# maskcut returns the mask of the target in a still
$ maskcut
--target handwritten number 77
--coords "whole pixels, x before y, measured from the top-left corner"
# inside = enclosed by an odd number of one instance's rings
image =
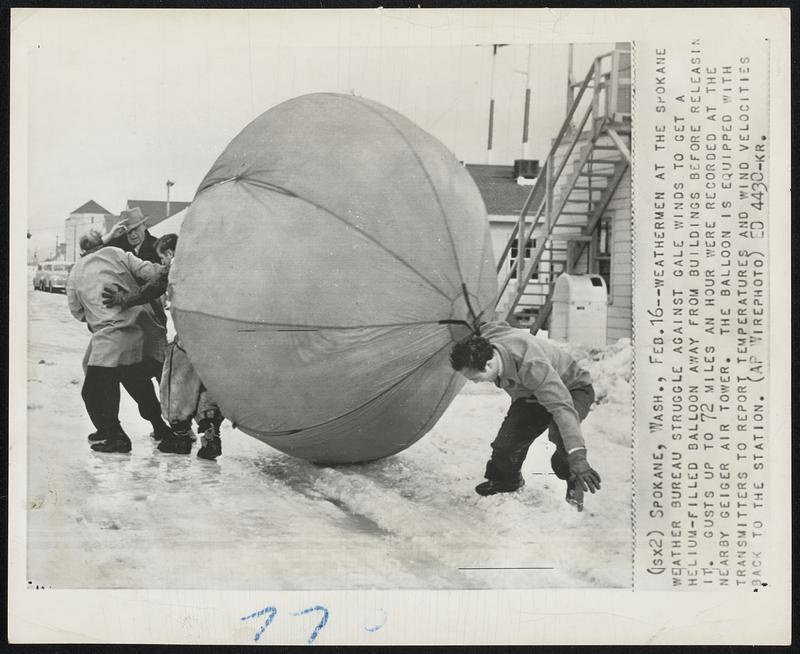
[[[240,617],[242,621],[258,618],[266,614],[267,616],[263,624],[256,633],[254,637],[254,641],[258,641],[266,629],[272,622],[277,614],[277,609],[271,605],[249,615]],[[308,644],[312,644],[316,639],[319,633],[328,621],[329,613],[325,607],[317,605],[292,614],[298,616],[313,612],[321,612],[322,616],[320,621],[313,630],[308,640]]]

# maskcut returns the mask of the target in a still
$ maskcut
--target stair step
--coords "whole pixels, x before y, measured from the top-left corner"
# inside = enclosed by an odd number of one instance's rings
[[[596,204],[600,199],[592,195],[595,192],[603,192],[607,187],[605,181],[599,180],[597,181],[589,181],[592,187],[573,187],[572,191],[576,191],[579,193],[587,193],[586,196],[574,194],[577,197],[573,197],[573,193],[571,191],[566,197],[570,197],[574,200],[579,201],[591,201]],[[565,195],[565,189],[560,188],[557,189],[559,197],[564,197]]]
[[[608,145],[598,144],[594,146],[594,149],[599,150],[617,150],[617,149],[616,145]]]
[[[588,216],[588,212],[573,212],[563,211],[559,214],[562,215],[573,215]]]
[[[601,158],[597,159],[589,159],[587,163],[596,164],[614,164],[619,163],[623,160],[620,158]]]
[[[614,177],[614,173],[602,173],[590,172],[592,173],[581,172],[578,177],[599,177],[610,178]]]
[[[552,234],[550,239],[557,241],[591,241],[593,237],[589,235],[575,234]]]

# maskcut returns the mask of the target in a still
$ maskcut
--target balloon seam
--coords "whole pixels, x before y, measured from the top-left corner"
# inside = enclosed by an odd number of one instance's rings
[[[290,433],[286,431],[276,432],[265,432],[245,425],[245,428],[259,433],[265,436],[295,436],[309,430],[319,428],[356,413],[387,394],[429,364],[431,360],[443,350],[451,345],[449,341],[435,351],[418,366],[411,370],[396,382],[360,405],[338,416],[314,425],[293,431]],[[449,387],[451,382],[447,382]]]
[[[263,201],[254,194],[247,186],[248,183],[258,187],[285,194],[309,204],[355,230],[366,239],[374,244],[410,270],[427,284],[435,291],[449,300],[453,301],[445,292],[398,254],[366,232],[329,209],[307,198],[301,196],[287,189],[270,184],[266,185],[262,185],[258,181],[250,179],[246,177],[239,177],[237,181],[245,182],[244,188],[253,199],[264,205]]]
[[[386,116],[375,108],[357,98],[348,96],[342,96],[342,97],[355,102],[371,111],[380,117],[395,130],[405,144],[424,172],[441,213],[442,219],[449,238],[460,281],[463,285],[465,282],[463,272],[461,268],[461,263],[458,258],[453,237],[441,199],[435,185],[434,185],[426,167],[399,127]]]

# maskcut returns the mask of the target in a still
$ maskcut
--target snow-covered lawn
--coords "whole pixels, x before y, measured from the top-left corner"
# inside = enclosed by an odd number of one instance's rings
[[[490,444],[509,405],[508,396],[488,384],[468,385],[429,434],[405,452],[375,463],[323,469],[285,455],[240,432],[223,426],[223,456],[216,462],[158,452],[148,436],[150,430],[124,392],[120,419],[134,441],[131,455],[92,453],[85,435],[93,430],[81,401],[82,356],[90,334],[70,316],[63,296],[29,290],[28,453],[28,578],[35,584],[56,588],[199,588],[242,589],[626,587],[630,585],[631,537],[631,458],[630,343],[622,342],[599,351],[577,351],[593,372],[598,401],[584,424],[590,461],[603,478],[602,492],[586,499],[586,509],[580,514],[564,502],[564,484],[549,472],[550,447],[545,434],[534,444],[523,469],[528,484],[518,493],[481,498],[472,489],[481,479]]]

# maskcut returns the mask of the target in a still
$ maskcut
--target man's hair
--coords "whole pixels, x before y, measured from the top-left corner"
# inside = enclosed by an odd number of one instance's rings
[[[87,253],[91,250],[98,248],[102,243],[102,234],[95,229],[91,229],[90,231],[80,237],[79,246],[82,253]]]
[[[155,246],[156,253],[159,254],[167,250],[175,251],[177,246],[178,236],[173,233],[162,235],[156,242]]]
[[[488,362],[494,357],[494,350],[491,344],[486,338],[473,334],[460,341],[453,346],[450,353],[450,361],[452,368],[456,371],[460,371],[466,368],[480,371],[484,371]]]

